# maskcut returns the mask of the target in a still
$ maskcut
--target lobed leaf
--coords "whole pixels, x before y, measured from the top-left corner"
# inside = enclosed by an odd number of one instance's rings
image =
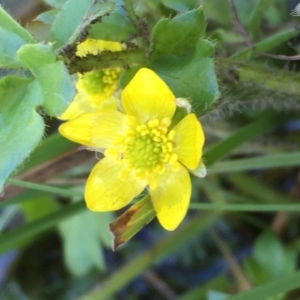
[[[55,9],[49,10],[45,12],[44,12],[37,16],[35,20],[51,25],[54,21],[60,9],[56,8]]]
[[[184,0],[186,1],[178,0],[161,0],[161,1],[163,5],[179,12],[182,12],[193,9],[194,8],[198,5],[199,5],[199,1],[197,0]]]
[[[114,11],[107,16],[103,17],[100,23],[96,23],[91,26],[89,33],[92,38],[99,39],[115,41],[124,41],[130,38],[130,36],[136,33],[136,30],[132,24],[128,19],[125,14],[119,11]]]
[[[212,57],[214,50],[213,44],[206,40],[201,39],[192,53],[188,56],[184,57],[167,55],[158,57],[153,61],[152,66],[153,68],[168,85],[175,95],[177,97],[186,98],[190,99],[193,108],[196,114],[200,114],[215,101],[219,98],[219,94],[218,85],[214,69],[214,62]]]
[[[103,253],[101,250],[99,231],[99,227],[107,227],[108,223],[103,222],[103,215],[88,211],[84,211],[60,223],[58,227],[64,243],[64,256],[67,267],[75,276],[81,276],[87,273],[91,268],[95,267],[100,270],[105,270],[105,263]],[[109,235],[107,230],[105,234]],[[100,226],[100,220],[102,221]]]
[[[273,279],[277,278],[281,278],[291,273],[289,269],[287,273],[285,270],[286,254],[282,245],[277,238],[274,233],[270,232],[265,232],[258,238],[255,244],[254,249],[253,255],[256,260],[264,269],[269,271],[272,275]],[[294,261],[294,266],[296,266],[296,261]],[[290,270],[293,271],[295,270]]]
[[[0,6],[0,66],[3,66],[13,68],[20,67],[20,63],[17,60],[16,53],[19,48],[27,43],[36,43],[35,39],[31,36],[29,32],[20,25]]]
[[[162,55],[171,55],[186,56],[190,54],[194,49],[197,45],[200,38],[203,38],[205,31],[205,26],[206,26],[202,8],[198,8],[177,16],[172,19],[163,19],[158,22],[154,27],[152,33],[152,51],[151,55],[152,59],[154,59]]]
[[[30,70],[38,82],[41,89],[41,94],[43,107],[46,113],[51,116],[58,116],[64,112],[75,95],[75,88],[67,69],[61,61],[56,61],[56,57],[54,52],[49,45],[33,44],[35,45],[24,45],[18,52],[18,57],[22,64]]]
[[[0,135],[0,144],[6,146],[1,149],[0,163],[1,167],[0,174],[0,188],[1,190],[5,181],[10,175],[24,160],[32,151],[35,148],[42,138],[44,133],[44,123],[43,118],[35,111],[36,107],[40,104],[41,92],[36,82],[19,77],[7,76],[0,81],[0,95],[1,99],[0,106],[0,124],[1,128]]]
[[[79,1],[75,0],[68,0],[62,7],[60,12],[57,15],[53,23],[51,31],[51,40],[54,44],[54,48],[58,49],[68,44],[74,43],[75,41],[85,28],[88,25],[95,19],[106,14],[110,12],[114,9],[114,4],[110,2],[101,2],[90,0],[83,0]]]

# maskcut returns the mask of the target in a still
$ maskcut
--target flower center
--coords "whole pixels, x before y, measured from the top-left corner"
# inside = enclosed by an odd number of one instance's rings
[[[125,140],[125,149],[123,154],[123,158],[130,169],[134,169],[138,173],[145,173],[149,175],[153,172],[161,174],[165,171],[167,163],[174,165],[178,159],[177,155],[173,152],[175,144],[174,144],[173,140],[175,133],[174,129],[168,132],[168,127],[171,122],[170,118],[165,118],[160,121],[157,119],[150,120],[145,124],[139,125],[128,133]]]
[[[77,89],[83,91],[92,98],[93,102],[99,102],[102,100],[106,99],[112,95],[116,90],[119,77],[121,70],[120,68],[108,68],[110,69],[97,70],[84,73],[80,79],[77,85]]]

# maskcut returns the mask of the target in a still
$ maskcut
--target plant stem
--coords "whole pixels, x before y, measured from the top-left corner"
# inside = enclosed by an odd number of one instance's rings
[[[230,204],[208,203],[191,203],[189,207],[189,209],[194,210],[200,210],[223,211],[236,211],[259,212],[280,212],[284,211],[289,212],[300,212],[300,204],[249,204],[251,203],[243,204]]]
[[[135,13],[134,8],[132,1],[133,0],[124,0],[125,9],[127,13],[129,18],[132,23],[136,28],[138,31],[139,29],[139,23],[138,18]]]
[[[150,63],[145,55],[145,51],[142,49],[135,49],[133,50],[118,52],[107,52],[102,54],[98,56],[91,56],[84,58],[77,58],[69,63],[69,70],[71,74],[79,72],[81,73],[86,72],[93,70],[106,68],[117,67],[127,68],[135,65],[142,64],[146,65],[146,64]]]
[[[259,55],[259,53],[255,52],[257,51],[261,52],[265,52],[270,51],[270,50],[275,48],[281,44],[287,41],[295,36],[299,34],[299,29],[295,27],[296,28],[293,28],[285,29],[258,43],[254,45],[256,51],[254,51],[253,49],[249,48],[246,49],[239,52],[235,54],[230,58],[232,58],[240,60],[247,60],[251,59],[253,55]]]
[[[55,187],[43,184],[39,184],[31,182],[24,181],[10,178],[10,179],[7,180],[7,183],[18,186],[26,188],[35,190],[40,191],[56,194],[61,196],[70,197],[77,195],[79,195],[78,194],[77,190],[76,192],[66,189]]]

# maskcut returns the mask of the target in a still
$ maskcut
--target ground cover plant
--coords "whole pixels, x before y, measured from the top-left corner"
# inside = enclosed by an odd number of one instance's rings
[[[30,15],[16,15],[5,1],[0,8],[0,179],[0,298],[5,299],[206,299],[212,300],[299,299],[300,277],[298,255],[300,247],[299,118],[300,81],[299,76],[299,6],[297,1],[195,0],[82,0],[45,0],[36,2]]]

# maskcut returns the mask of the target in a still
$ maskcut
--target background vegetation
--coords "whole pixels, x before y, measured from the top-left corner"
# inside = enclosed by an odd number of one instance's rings
[[[299,17],[290,14],[297,5],[297,1],[268,0],[260,1],[190,0],[134,0],[134,8],[138,16],[153,24],[162,17],[173,16],[202,5],[207,24],[205,38],[215,44],[215,67],[221,96],[213,105],[203,112],[200,118],[206,137],[204,160],[208,168],[207,178],[193,180],[193,193],[189,213],[180,228],[173,232],[164,231],[155,220],[114,253],[111,249],[111,237],[107,229],[109,224],[115,217],[112,213],[93,213],[86,210],[82,195],[86,178],[96,159],[93,153],[86,151],[77,151],[77,146],[57,134],[58,121],[45,117],[47,125],[46,135],[42,142],[8,182],[0,204],[0,299],[7,299],[204,299],[215,300],[300,299],[299,253],[300,249],[300,187],[299,116],[300,106],[299,49]],[[41,41],[48,41],[49,31],[46,22],[30,21],[57,1],[33,2],[14,1],[16,6],[15,17]],[[3,76],[8,70],[1,70]]]

